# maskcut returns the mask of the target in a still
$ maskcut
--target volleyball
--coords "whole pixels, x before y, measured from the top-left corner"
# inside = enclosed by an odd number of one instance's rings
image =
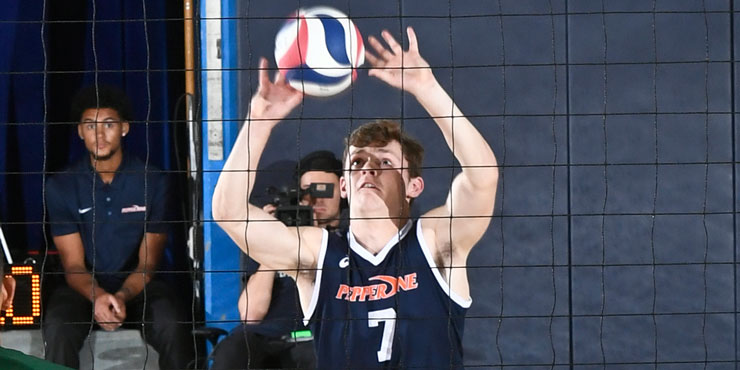
[[[277,34],[275,42],[275,58],[280,71],[292,87],[312,96],[329,96],[334,95],[348,88],[357,76],[356,68],[362,65],[364,61],[365,51],[362,37],[359,30],[345,14],[333,8],[321,6],[297,10],[286,22]]]

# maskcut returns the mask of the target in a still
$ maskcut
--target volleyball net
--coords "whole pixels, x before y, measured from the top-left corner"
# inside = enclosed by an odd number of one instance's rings
[[[406,46],[405,26],[414,26],[422,53],[442,85],[495,150],[501,175],[495,209],[488,230],[469,256],[467,271],[473,303],[467,314],[463,344],[466,368],[519,368],[736,369],[738,356],[736,141],[735,2],[706,0],[684,1],[393,1],[371,2],[327,0],[320,3],[344,11],[366,37],[387,29]],[[257,87],[259,57],[268,57],[272,69],[275,35],[290,12],[319,2],[204,1],[194,4],[196,80],[190,114],[184,110],[183,6],[146,1],[114,5],[95,2],[69,7],[49,3],[11,7],[0,21],[0,35],[10,51],[0,61],[0,100],[7,104],[0,112],[0,222],[16,262],[33,256],[42,281],[64,280],[50,234],[44,199],[45,182],[86,151],[77,138],[77,123],[67,117],[69,96],[81,86],[98,83],[122,85],[133,100],[136,121],[124,146],[174,179],[178,213],[164,260],[175,283],[194,292],[187,295],[191,327],[214,326],[229,330],[240,322],[235,303],[241,288],[240,251],[213,221],[210,208],[213,189]],[[345,136],[360,123],[379,118],[396,119],[428,149],[422,172],[428,188],[414,204],[416,215],[444,203],[453,176],[461,170],[430,118],[412,98],[369,78],[364,65],[349,91],[327,99],[308,98],[274,132],[261,163],[296,160],[315,150],[329,150],[341,156]]]

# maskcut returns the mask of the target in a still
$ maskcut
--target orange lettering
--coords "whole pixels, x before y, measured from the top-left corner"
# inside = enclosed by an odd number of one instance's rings
[[[360,286],[358,287],[353,287],[351,288],[352,292],[350,297],[349,298],[350,301],[353,302],[357,301],[358,298],[362,293],[363,288]]]
[[[416,281],[416,273],[411,273],[413,274],[409,274],[404,277],[399,277],[398,282],[399,280],[399,288],[405,291],[415,289],[419,286],[418,285]]]
[[[381,296],[381,299],[391,297],[396,294],[398,287],[398,279],[394,277],[385,275],[378,275],[373,277],[369,278],[369,280],[380,280],[384,282],[389,284],[391,289],[390,290],[385,296]]]
[[[343,297],[343,295],[345,295],[349,293],[350,287],[344,284],[340,284],[336,297],[336,299],[342,299]]]
[[[374,300],[383,299],[387,298],[390,296],[386,293],[387,289],[387,285],[383,284],[378,284],[377,287],[377,292]]]
[[[344,284],[340,284],[335,298],[355,302],[359,301],[362,302],[379,300],[389,298],[402,291],[408,291],[418,288],[417,273],[413,273],[400,277],[396,277],[385,275],[377,275],[369,278],[370,281],[380,281],[383,283],[377,284],[373,284],[362,286],[349,286]]]
[[[374,290],[375,286],[374,285],[370,285],[368,286],[364,286],[362,291],[362,295],[360,297],[360,301],[362,302],[366,301],[366,298],[370,297],[375,289]]]

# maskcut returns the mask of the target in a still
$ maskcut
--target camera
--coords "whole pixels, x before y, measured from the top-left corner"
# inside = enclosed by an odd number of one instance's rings
[[[334,194],[334,184],[330,183],[311,183],[308,188],[302,189],[295,187],[284,187],[279,189],[274,187],[269,187],[266,192],[271,196],[272,202],[270,202],[276,206],[275,217],[288,226],[312,226],[314,221],[313,216],[313,207],[308,205],[301,205],[300,202],[303,197],[307,195],[316,198],[332,198]]]

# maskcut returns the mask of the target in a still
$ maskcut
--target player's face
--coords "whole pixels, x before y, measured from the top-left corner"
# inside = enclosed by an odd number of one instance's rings
[[[346,160],[345,173],[341,181],[342,195],[349,199],[351,216],[355,217],[365,215],[383,215],[389,217],[407,216],[409,200],[418,196],[423,189],[423,182],[420,177],[414,178],[409,178],[408,163],[402,155],[401,145],[397,141],[393,141],[382,147],[358,147],[350,146]]]
[[[122,122],[120,116],[116,110],[109,108],[91,108],[83,111],[78,128],[78,134],[84,141],[86,147],[95,160],[107,160],[120,153],[121,143],[121,138],[128,132],[129,128],[128,122]]]
[[[308,189],[312,183],[329,183],[334,185],[334,192],[332,198],[316,198],[309,195],[304,196],[302,203],[306,205],[312,206],[313,210],[314,225],[319,227],[334,226],[338,226],[340,213],[340,204],[341,200],[339,188],[339,177],[333,173],[321,171],[307,171],[300,177],[300,185],[302,189]]]

